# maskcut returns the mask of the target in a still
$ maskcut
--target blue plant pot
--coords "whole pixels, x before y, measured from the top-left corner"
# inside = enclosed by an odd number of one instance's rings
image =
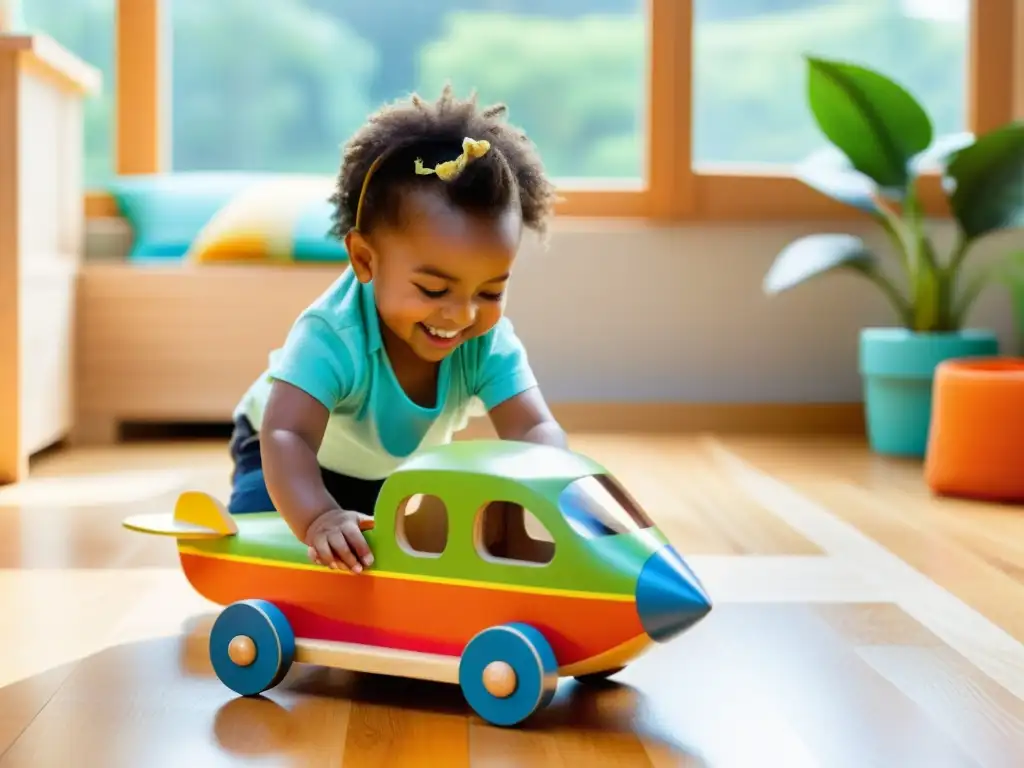
[[[925,457],[931,416],[933,375],[937,365],[947,359],[994,356],[999,354],[999,342],[995,333],[987,330],[971,329],[945,333],[919,333],[899,328],[868,328],[862,330],[860,338],[860,371],[864,385],[864,404],[869,445],[876,453],[907,457]]]

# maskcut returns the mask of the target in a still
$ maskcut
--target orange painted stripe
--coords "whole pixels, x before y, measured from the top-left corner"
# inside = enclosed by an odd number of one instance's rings
[[[653,640],[644,633],[637,636],[616,647],[594,656],[575,663],[566,665],[560,664],[560,674],[566,676],[580,676],[617,668],[625,666],[648,650],[653,644]]]
[[[202,596],[223,606],[242,599],[257,597],[273,602],[287,614],[297,636],[374,644],[404,649],[457,654],[476,633],[488,627],[514,621],[528,622],[546,635],[561,665],[576,663],[608,651],[644,633],[633,602],[496,590],[485,586],[452,584],[406,579],[338,578],[336,573],[325,570],[289,569],[181,552],[181,564],[187,579]]]
[[[491,582],[484,583],[474,580],[381,570],[375,568],[362,574],[357,578],[375,578],[398,579],[475,587],[483,586],[490,589],[506,591],[525,592],[536,594],[569,596],[582,599],[615,600],[631,603],[635,602],[635,596],[627,593],[595,592],[526,585]],[[215,559],[242,562],[268,567],[281,568],[291,570],[299,569],[324,573],[324,567],[313,563],[299,563],[290,561],[274,560],[211,551],[183,543],[185,539],[179,539],[179,552]],[[347,570],[333,570],[328,572],[332,577],[357,577]]]

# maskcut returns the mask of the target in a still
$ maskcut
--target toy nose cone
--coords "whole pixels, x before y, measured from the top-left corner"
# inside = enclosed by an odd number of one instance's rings
[[[672,546],[664,546],[648,558],[642,569],[638,579],[636,597],[637,610],[644,630],[655,641],[664,643],[689,629],[710,612],[712,604],[700,581]]]

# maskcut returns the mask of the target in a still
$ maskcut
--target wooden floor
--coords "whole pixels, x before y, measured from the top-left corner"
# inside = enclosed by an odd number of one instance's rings
[[[237,699],[212,676],[204,636],[215,608],[193,594],[179,572],[170,541],[131,534],[118,526],[126,514],[167,509],[182,488],[226,494],[228,463],[223,443],[143,445],[49,456],[37,463],[30,481],[0,491],[0,768],[204,766],[490,766],[750,766],[754,768],[1022,766],[1024,755],[1024,510],[931,498],[922,485],[919,464],[872,458],[861,445],[842,440],[679,437],[578,436],[573,444],[616,472],[691,562],[717,604],[712,614],[692,631],[643,657],[605,689],[587,689],[565,680],[554,703],[528,726],[514,731],[489,727],[470,714],[456,688],[298,666],[265,700]]]

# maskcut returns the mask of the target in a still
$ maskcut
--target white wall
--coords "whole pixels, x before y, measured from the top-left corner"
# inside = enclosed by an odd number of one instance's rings
[[[885,239],[871,223],[774,224],[658,227],[636,223],[565,222],[554,230],[547,253],[530,242],[516,266],[507,310],[526,346],[548,396],[552,400],[635,400],[775,402],[788,401],[848,402],[861,400],[857,361],[858,332],[862,326],[894,324],[889,305],[873,285],[854,275],[833,275],[770,299],[762,293],[761,283],[776,254],[790,239],[813,232],[834,231],[860,234],[885,249]],[[992,289],[977,303],[969,324],[995,328],[1007,350],[1015,344],[1009,302],[1004,290]],[[967,264],[981,264],[1022,238],[1017,232],[982,243]],[[946,224],[936,229],[937,246],[948,247],[953,228]]]
[[[872,223],[731,224],[660,227],[633,221],[560,220],[554,226],[547,251],[529,239],[515,268],[508,310],[550,401],[848,402],[861,400],[857,361],[858,331],[866,325],[893,325],[894,316],[876,288],[860,277],[836,274],[772,299],[762,295],[761,283],[777,252],[794,237],[815,232],[834,231],[860,234],[885,252],[886,242]],[[1007,351],[1015,344],[1008,298],[998,287],[985,294],[970,318],[972,325],[996,328]],[[88,259],[115,257],[129,244],[121,220],[92,220],[89,226]],[[1024,247],[1024,236],[1005,232],[982,243],[967,264],[979,265],[1011,246]],[[938,247],[947,249],[953,229],[947,224],[935,228]]]

